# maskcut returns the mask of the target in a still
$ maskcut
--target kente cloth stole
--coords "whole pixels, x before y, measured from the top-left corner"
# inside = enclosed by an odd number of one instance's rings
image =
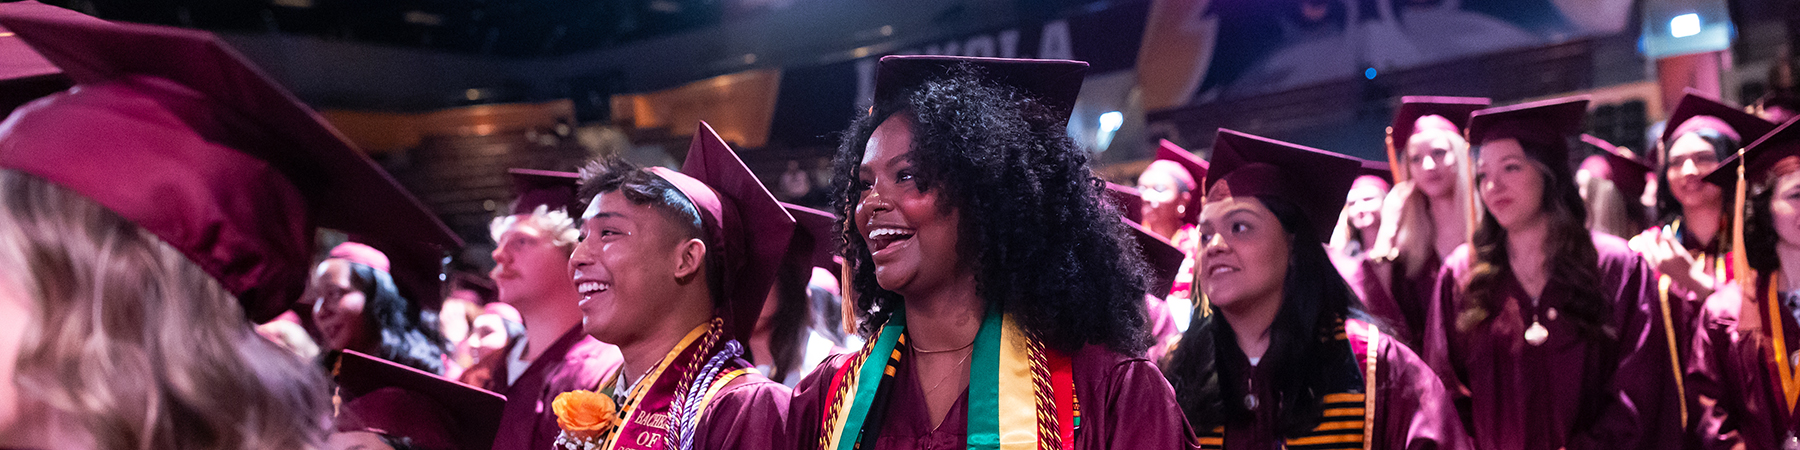
[[[1372,449],[1373,419],[1377,407],[1375,400],[1378,377],[1380,332],[1375,325],[1352,319],[1345,321],[1344,326],[1334,337],[1337,342],[1351,346],[1362,373],[1362,392],[1346,392],[1325,394],[1321,423],[1303,435],[1285,439],[1284,448],[1295,450],[1333,450]],[[1209,430],[1199,431],[1198,444],[1201,449],[1224,449],[1225,426],[1219,426]]]
[[[1075,397],[1071,362],[1067,356],[1046,348],[996,309],[989,310],[978,332],[971,357],[966,447],[972,450],[1055,450],[1073,447],[1074,433],[1080,422],[1079,404]],[[896,371],[906,346],[904,309],[895,310],[877,336],[834,372],[821,421],[824,425],[816,448],[823,450],[855,450],[876,436],[865,434],[865,427],[879,427],[879,417],[871,421],[871,414],[881,415],[893,388]]]
[[[632,388],[620,407],[623,417],[621,424],[604,436],[602,448],[608,450],[682,450],[692,448],[695,431],[706,407],[721,389],[733,379],[756,371],[742,362],[743,346],[736,341],[724,337],[723,320],[715,318],[691,331],[641,380]]]

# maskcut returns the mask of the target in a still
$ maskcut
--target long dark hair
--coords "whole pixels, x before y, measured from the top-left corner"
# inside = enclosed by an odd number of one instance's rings
[[[1309,219],[1292,203],[1280,198],[1256,196],[1273,214],[1291,238],[1286,274],[1282,286],[1281,306],[1270,328],[1271,342],[1262,362],[1280,369],[1275,378],[1276,403],[1280,431],[1291,438],[1311,430],[1321,421],[1325,394],[1333,392],[1348,380],[1361,381],[1351,347],[1335,340],[1345,318],[1368,320],[1357,297],[1339,275],[1319,241]],[[1196,430],[1206,431],[1231,422],[1249,420],[1251,412],[1238,400],[1248,393],[1236,391],[1235,385],[1220,380],[1247,375],[1221,372],[1231,369],[1218,361],[1245,358],[1230,324],[1216,309],[1207,315],[1196,314],[1164,369],[1186,417]]]
[[[768,348],[773,366],[768,378],[779,381],[785,379],[793,371],[806,369],[800,367],[809,330],[812,326],[811,302],[809,283],[812,274],[811,267],[802,267],[784,263],[777,271],[774,289],[776,308],[770,319],[771,325]]]
[[[1732,155],[1739,147],[1739,142],[1714,129],[1702,128],[1675,137],[1663,143],[1659,155],[1660,163],[1657,171],[1658,187],[1656,209],[1658,225],[1672,224],[1686,214],[1680,202],[1673,196],[1668,175],[1671,147],[1674,141],[1688,134],[1695,134],[1713,147],[1715,156],[1722,161]],[[1722,253],[1731,247],[1731,235],[1728,231],[1732,229],[1733,210],[1735,199],[1728,192],[1723,194],[1720,203],[1720,231],[1715,234],[1714,242],[1718,243],[1717,247]],[[1669,124],[1669,126],[1677,126],[1680,124]],[[1703,246],[1709,243],[1701,242]]]
[[[1745,211],[1744,246],[1746,250],[1746,261],[1751,268],[1762,273],[1773,273],[1780,269],[1781,264],[1776,250],[1780,242],[1780,238],[1776,231],[1770,210],[1775,188],[1775,178],[1764,183],[1750,186],[1747,199],[1748,207]]]
[[[378,332],[373,356],[434,374],[443,374],[445,369],[443,359],[447,342],[438,328],[436,312],[422,308],[418,303],[402,297],[389,274],[360,263],[351,262],[351,284],[365,295],[367,301],[363,314],[364,328]]]
[[[1541,161],[1530,159],[1544,183],[1540,205],[1548,225],[1546,246],[1549,281],[1545,289],[1567,290],[1570,294],[1571,301],[1560,309],[1574,322],[1583,336],[1601,342],[1611,342],[1616,336],[1616,329],[1611,323],[1612,303],[1601,291],[1598,255],[1589,231],[1585,228],[1586,210],[1575,186],[1573,172],[1565,161]],[[1503,285],[1513,278],[1507,244],[1507,233],[1490,211],[1483,214],[1481,225],[1475,234],[1471,246],[1473,252],[1468,280],[1463,290],[1468,297],[1456,319],[1456,328],[1465,333],[1490,324],[1509,300],[1504,294]],[[1519,141],[1527,156],[1551,152],[1533,152],[1532,148],[1541,144]]]
[[[910,157],[918,169],[917,186],[937,192],[946,209],[960,212],[959,257],[975,269],[976,291],[988,305],[1000,305],[1026,331],[1053,349],[1070,353],[1087,344],[1102,345],[1120,353],[1137,356],[1150,344],[1143,301],[1148,284],[1147,272],[1114,209],[1103,205],[1089,165],[1089,156],[1068,137],[1064,121],[1038,100],[985,79],[978,68],[964,64],[908,93],[876,103],[872,114],[858,118],[844,134],[835,163],[833,206],[843,212],[851,211],[865,189],[857,175],[864,148],[875,128],[892,115],[910,120],[914,132]],[[876,281],[869,251],[854,225],[839,225],[854,272],[852,281],[860,313],[870,315],[862,324],[863,333],[871,334],[903,300],[899,294],[882,289]]]

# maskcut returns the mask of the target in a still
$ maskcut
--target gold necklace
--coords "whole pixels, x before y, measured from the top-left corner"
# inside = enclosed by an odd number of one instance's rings
[[[940,388],[943,382],[957,373],[957,369],[961,367],[972,355],[971,351],[961,359],[929,389],[925,393],[927,398],[939,388]],[[914,347],[915,353],[922,352]],[[937,352],[940,353],[954,350],[946,350]],[[962,348],[968,348],[973,342],[968,346]]]

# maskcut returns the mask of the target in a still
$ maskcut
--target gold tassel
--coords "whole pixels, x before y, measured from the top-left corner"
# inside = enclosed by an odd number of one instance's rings
[[[839,285],[840,289],[840,327],[845,333],[853,335],[857,333],[856,294],[853,288],[852,278],[853,274],[851,257],[846,254],[840,267]],[[847,232],[852,229],[852,219],[853,215],[845,213],[844,228]]]
[[[1390,164],[1389,170],[1393,177],[1393,182],[1397,184],[1408,180],[1407,171],[1399,158],[1400,153],[1397,148],[1393,134],[1393,129],[1390,125],[1386,130],[1385,142],[1388,161]]]
[[[1734,193],[1735,206],[1733,216],[1732,239],[1732,263],[1735,279],[1741,291],[1740,319],[1737,324],[1740,331],[1748,331],[1760,329],[1762,325],[1761,311],[1755,285],[1757,277],[1747,263],[1747,253],[1744,243],[1745,214],[1747,193],[1747,183],[1746,170],[1748,163],[1745,150],[1741,148],[1737,151],[1738,160],[1737,175]]]

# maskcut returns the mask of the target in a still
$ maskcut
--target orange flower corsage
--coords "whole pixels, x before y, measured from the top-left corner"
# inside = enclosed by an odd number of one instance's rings
[[[610,397],[593,391],[577,390],[560,394],[553,400],[552,407],[561,431],[555,444],[559,448],[578,450],[587,450],[600,448],[605,436],[617,426],[620,420],[616,405]]]

